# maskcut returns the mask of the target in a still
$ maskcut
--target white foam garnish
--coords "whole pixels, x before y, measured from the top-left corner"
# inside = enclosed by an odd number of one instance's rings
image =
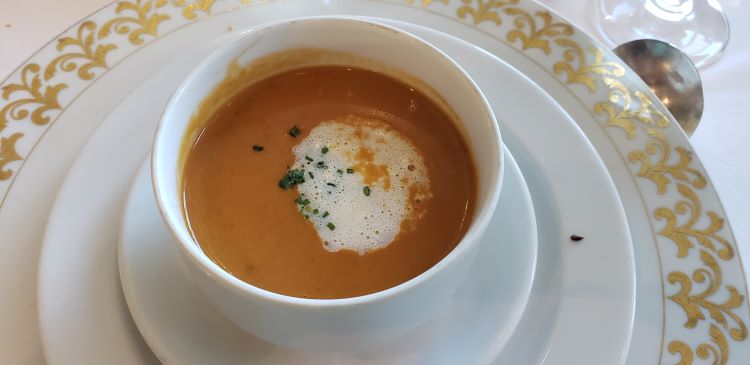
[[[347,249],[363,254],[370,250],[385,247],[393,241],[400,231],[405,220],[419,218],[425,211],[419,206],[430,197],[428,172],[421,155],[415,146],[398,132],[382,122],[350,116],[339,121],[328,121],[317,125],[293,150],[296,168],[304,168],[306,182],[297,185],[298,193],[308,204],[298,204],[302,214],[308,217],[315,227],[326,249],[332,252]],[[365,187],[369,188],[369,196],[365,194]],[[354,169],[352,174],[346,169]]]

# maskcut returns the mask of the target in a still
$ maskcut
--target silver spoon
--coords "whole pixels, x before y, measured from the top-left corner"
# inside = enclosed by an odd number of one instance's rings
[[[665,42],[652,39],[641,39],[628,42],[618,46],[614,50],[615,54],[625,61],[648,86],[667,108],[680,125],[687,135],[691,135],[697,127],[703,112],[703,93],[701,80],[696,68],[688,56],[678,49]]]

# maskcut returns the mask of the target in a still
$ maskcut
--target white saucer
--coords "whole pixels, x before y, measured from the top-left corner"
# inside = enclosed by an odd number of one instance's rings
[[[145,161],[136,178],[125,206],[118,245],[120,276],[128,306],[139,329],[161,361],[166,364],[244,364],[253,363],[274,364],[296,364],[303,360],[307,364],[410,364],[434,364],[483,363],[495,356],[507,341],[519,322],[531,290],[537,254],[537,228],[530,194],[516,162],[506,148],[505,179],[498,207],[472,269],[451,303],[436,317],[409,334],[382,346],[363,353],[351,354],[329,353],[303,353],[272,346],[244,332],[230,323],[215,311],[190,280],[179,257],[172,237],[160,216],[152,193],[149,160]]]
[[[497,364],[622,364],[631,343],[635,306],[635,273],[632,242],[622,203],[607,169],[615,166],[605,166],[586,136],[550,96],[526,77],[495,56],[473,45],[429,28],[398,22],[389,22],[428,40],[460,63],[477,82],[492,104],[505,142],[519,164],[531,192],[538,225],[539,253],[533,288],[523,316],[507,344],[495,360]],[[151,51],[162,52],[172,42],[200,43],[203,47],[192,47],[131,91],[104,120],[82,149],[68,174],[49,217],[39,274],[39,318],[46,357],[51,364],[110,364],[115,359],[122,364],[150,363],[156,361],[133,324],[123,298],[115,261],[115,244],[122,205],[133,175],[149,151],[156,123],[167,99],[181,79],[209,52],[225,42],[228,38],[214,38],[226,32],[228,19],[236,25],[250,18],[233,13],[217,15],[172,34]],[[573,232],[586,236],[584,242],[572,243],[569,238]],[[126,70],[137,74],[142,69],[131,64]],[[659,312],[658,303],[643,308]],[[468,332],[462,334],[468,341],[474,334]],[[151,344],[153,337],[145,336],[145,342]],[[639,336],[651,336],[651,332],[640,332]]]

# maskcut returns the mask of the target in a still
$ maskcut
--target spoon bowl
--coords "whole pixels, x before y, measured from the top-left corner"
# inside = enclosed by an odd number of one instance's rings
[[[633,69],[667,108],[680,125],[687,135],[691,135],[697,127],[703,112],[704,105],[702,83],[697,69],[687,55],[667,42],[651,39],[641,39],[625,43],[615,48],[614,53]]]

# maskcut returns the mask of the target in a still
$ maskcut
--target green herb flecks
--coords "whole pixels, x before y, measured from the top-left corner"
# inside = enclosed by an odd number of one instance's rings
[[[312,162],[315,160],[310,157],[306,155],[305,158],[307,161]]]
[[[370,196],[371,192],[371,190],[369,186],[365,186],[363,189],[363,192],[365,196]]]
[[[321,149],[321,153],[324,154],[328,153],[329,152],[329,148],[326,146],[325,146]]]
[[[333,223],[329,222],[326,226],[331,230],[335,230],[335,225]]]
[[[295,200],[295,202],[303,207],[305,207],[309,205],[310,204],[310,200],[306,198],[302,195],[299,195]]]
[[[352,174],[354,173],[354,169],[352,168],[347,168],[346,171],[348,174]]]
[[[260,145],[255,144],[255,145],[252,146],[252,149],[256,152],[260,152],[264,150],[264,147]]]
[[[309,177],[312,179],[314,179],[314,175],[313,172],[308,172]]]
[[[319,168],[323,169],[327,168],[327,167],[324,161],[319,161],[316,163],[316,167]]]
[[[327,218],[325,217],[329,216],[329,212],[327,211],[325,211],[322,215],[323,218]]]
[[[289,189],[297,185],[305,182],[304,173],[306,172],[302,169],[292,169],[287,172],[279,181],[278,186],[283,189]]]
[[[333,183],[327,183],[327,185],[332,187],[336,187],[337,185]]]
[[[297,126],[293,126],[289,131],[289,135],[295,138],[299,135],[301,134],[301,133],[300,129]]]
[[[343,174],[343,170],[339,169],[337,169],[337,173],[339,174]]]

